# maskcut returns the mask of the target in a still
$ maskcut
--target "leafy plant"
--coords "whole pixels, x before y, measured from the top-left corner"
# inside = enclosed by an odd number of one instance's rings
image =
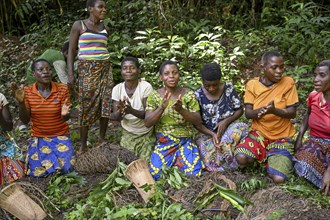
[[[295,178],[292,178],[283,185],[281,185],[282,188],[287,190],[288,191],[293,194],[301,197],[305,197],[308,201],[317,205],[321,207],[329,208],[330,206],[330,197],[328,196],[324,196],[323,192],[322,192],[312,184],[310,182],[303,178],[293,177]]]
[[[46,194],[52,202],[52,203],[61,208],[67,208],[73,205],[74,201],[70,197],[65,194],[69,192],[69,191],[72,186],[77,185],[80,187],[84,186],[86,182],[84,178],[76,173],[77,172],[70,172],[72,173],[64,174],[58,173],[53,176],[50,180],[47,187]]]
[[[253,192],[260,189],[267,187],[267,183],[265,181],[255,178],[257,177],[253,177],[245,181],[240,184],[240,188],[243,190]]]
[[[210,203],[218,196],[220,196],[229,201],[233,206],[233,207],[242,212],[244,211],[244,206],[247,205],[251,204],[251,202],[236,192],[213,182],[213,186],[211,189],[204,193],[200,196],[196,198],[195,203],[199,203],[197,207],[196,206],[196,211],[200,210]]]

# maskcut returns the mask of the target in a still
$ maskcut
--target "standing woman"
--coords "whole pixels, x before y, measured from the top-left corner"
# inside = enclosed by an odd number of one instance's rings
[[[106,4],[104,0],[87,0],[87,5],[86,5],[89,15],[88,19],[75,21],[72,27],[70,35],[70,41],[68,57],[68,72],[69,78],[68,83],[72,90],[74,88],[75,82],[73,74],[73,67],[76,54],[76,49],[78,46],[78,74],[79,96],[78,100],[79,108],[79,117],[81,145],[80,151],[83,152],[87,150],[87,141],[89,126],[94,123],[99,119],[100,121],[100,136],[99,141],[100,143],[104,142],[106,132],[111,111],[111,89],[113,84],[110,59],[110,55],[107,49],[108,30],[103,21],[106,15]]]
[[[24,175],[24,165],[22,161],[23,156],[20,150],[14,141],[10,136],[8,132],[13,129],[13,124],[11,115],[8,106],[8,102],[5,96],[0,92],[0,185],[12,182],[20,178]]]
[[[164,85],[164,87],[152,92],[147,99],[147,104],[145,116],[145,124],[147,128],[155,125],[155,130],[157,134],[157,140],[155,148],[151,155],[150,164],[150,171],[155,180],[160,179],[161,171],[163,166],[177,166],[179,170],[189,175],[200,176],[203,166],[199,155],[198,148],[194,143],[192,139],[195,132],[194,125],[198,128],[203,125],[199,111],[199,106],[193,91],[188,88],[178,86],[180,76],[178,67],[175,62],[169,60],[162,63],[160,67],[160,78]]]
[[[307,99],[308,110],[304,118],[298,135],[295,143],[295,147],[297,151],[295,154],[296,162],[294,166],[295,172],[300,176],[305,178],[324,191],[326,196],[328,194],[330,186],[330,60],[326,60],[319,63],[315,69],[314,74],[315,72],[314,85],[315,91],[310,93]],[[302,143],[303,137],[308,127],[310,131],[309,136],[306,142]]]

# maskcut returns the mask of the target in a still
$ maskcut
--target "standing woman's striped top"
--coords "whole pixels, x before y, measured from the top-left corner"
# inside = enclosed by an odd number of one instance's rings
[[[80,34],[78,42],[78,49],[79,47],[78,55],[78,59],[81,60],[105,60],[109,59],[110,55],[107,49],[107,45],[108,35],[107,30],[105,29],[99,32],[96,32],[92,30],[89,30],[82,20],[81,23],[84,31]]]

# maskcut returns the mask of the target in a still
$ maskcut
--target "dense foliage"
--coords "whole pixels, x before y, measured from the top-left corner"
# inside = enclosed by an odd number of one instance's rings
[[[139,58],[143,66],[143,77],[152,83],[155,88],[160,86],[158,67],[161,62],[167,59],[177,60],[181,71],[181,83],[194,89],[200,84],[199,69],[207,62],[216,62],[221,64],[224,80],[232,81],[242,97],[245,82],[252,77],[260,74],[259,61],[262,53],[268,50],[278,50],[286,57],[287,73],[296,80],[300,100],[302,104],[312,89],[313,67],[322,60],[330,58],[330,1],[290,0],[186,0],[134,0],[107,0],[108,17],[104,22],[110,27],[109,48],[114,68],[115,81],[120,81],[120,61],[129,54]],[[85,0],[9,0],[0,5],[0,33],[19,37],[25,44],[27,50],[31,52],[28,59],[22,59],[16,63],[7,62],[9,51],[0,51],[0,59],[1,91],[6,90],[5,82],[14,81],[24,81],[25,70],[28,62],[47,48],[51,47],[60,49],[64,41],[68,40],[71,26],[75,20],[87,18],[84,8]],[[148,205],[142,206],[129,205],[118,208],[114,202],[113,197],[118,191],[129,188],[132,184],[121,174],[124,168],[122,164],[106,180],[98,184],[84,201],[78,201],[65,197],[71,185],[84,185],[83,179],[75,174],[53,177],[46,193],[57,206],[63,209],[71,207],[65,215],[67,219],[82,219],[107,217],[113,219],[165,219],[176,216],[181,219],[194,219],[191,213],[187,212],[179,203],[172,203],[160,190]],[[329,200],[325,199],[310,186],[304,187],[305,181],[301,184],[290,182],[283,187],[298,195],[311,196],[322,205],[329,206]],[[189,182],[173,170],[168,173],[176,181],[158,182],[157,187],[167,184],[174,188],[185,186]],[[266,187],[265,183],[255,178],[241,183],[241,188],[248,192]],[[212,195],[220,194],[216,186],[208,191]],[[182,182],[182,186],[174,186]]]
[[[312,71],[315,64],[322,60],[330,58],[330,51],[327,46],[330,40],[330,5],[325,1],[318,1],[318,4],[311,1],[301,1],[297,2],[293,0],[279,1],[214,0],[210,1],[193,0],[185,1],[148,1],[144,0],[128,1],[109,0],[107,4],[109,18],[104,21],[110,27],[109,48],[114,66],[115,81],[120,81],[119,66],[121,59],[129,54],[140,58],[144,69],[143,76],[156,87],[161,86],[158,77],[158,66],[164,59],[172,59],[179,62],[182,73],[182,83],[195,89],[200,83],[199,70],[205,62],[216,62],[221,64],[224,75],[224,80],[232,80],[242,96],[244,89],[244,85],[247,79],[259,74],[259,59],[264,51],[273,49],[278,50],[285,56],[287,65],[288,74],[295,78],[301,100],[304,100],[308,92],[312,90]],[[20,35],[22,40],[38,45],[36,54],[40,53],[43,48],[53,47],[60,48],[63,42],[67,40],[73,21],[87,17],[84,8],[85,0],[74,1],[56,0],[37,0],[29,1],[15,0],[5,6],[1,6],[2,16],[2,24],[1,31],[9,34]],[[10,67],[10,69],[24,70],[25,65]]]

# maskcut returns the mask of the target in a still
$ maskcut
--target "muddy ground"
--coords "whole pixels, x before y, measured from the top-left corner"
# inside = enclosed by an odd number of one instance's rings
[[[169,190],[166,192],[171,200],[182,203],[185,208],[190,211],[194,210],[195,206],[193,202],[201,193],[210,189],[212,182],[220,184],[236,190],[242,195],[251,200],[253,204],[247,208],[244,214],[240,213],[220,197],[215,199],[209,206],[201,210],[197,215],[204,219],[211,219],[216,215],[229,219],[237,219],[244,220],[253,219],[257,220],[266,219],[330,219],[330,210],[319,207],[308,202],[306,199],[292,195],[285,190],[273,184],[268,177],[257,173],[255,177],[267,183],[268,187],[252,193],[244,191],[237,185],[251,178],[250,174],[243,171],[234,171],[236,172],[216,173],[212,173],[204,172],[201,177],[194,177],[190,179],[190,185],[186,188],[179,190]],[[27,62],[24,61],[30,60],[39,53],[41,49],[27,43],[23,43],[18,39],[14,37],[9,38],[0,35],[0,67],[14,66],[11,72],[6,72],[0,68],[1,79],[0,88],[12,104],[11,110],[15,123],[15,127],[19,128],[21,125],[17,117],[17,108],[8,87],[8,82],[24,83],[23,79]],[[132,154],[114,144],[109,143],[90,153],[93,157],[102,158],[103,163],[101,167],[99,165],[92,165],[83,159],[76,165],[77,169],[86,180],[87,184],[82,188],[76,189],[82,197],[87,195],[93,186],[107,178],[108,174],[114,169],[118,157],[127,164],[137,158]],[[134,187],[124,191],[117,199],[117,204],[142,203],[143,201]],[[36,179],[25,177],[20,181],[23,183],[30,183],[44,191],[51,177]],[[120,132],[119,124],[114,122],[109,123],[108,139],[118,141],[118,136]],[[22,146],[27,146],[27,137],[22,129],[21,137],[17,137],[17,143]],[[0,210],[0,219],[10,219],[13,217]],[[78,132],[74,119],[71,122],[71,131]],[[95,136],[99,133],[96,127],[91,129]],[[79,149],[79,141],[75,139],[74,143],[76,148]],[[63,215],[57,215],[54,219],[62,219]],[[76,191],[69,192],[74,196]],[[91,146],[97,141],[92,140]]]

